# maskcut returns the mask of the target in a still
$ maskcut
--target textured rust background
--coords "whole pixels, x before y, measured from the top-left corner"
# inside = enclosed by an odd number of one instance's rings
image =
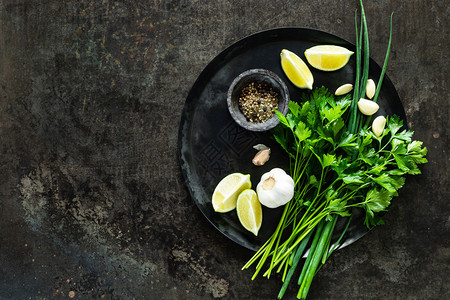
[[[0,299],[99,299],[274,299],[280,285],[279,278],[250,280],[251,272],[239,270],[252,254],[225,238],[207,222],[192,202],[183,182],[177,156],[178,123],[187,93],[201,71],[211,59],[234,41],[261,30],[284,26],[308,27],[326,31],[354,42],[354,14],[358,1],[330,0],[288,1],[275,0],[243,1],[218,0],[88,1],[3,1],[0,7]],[[389,15],[394,10],[393,46],[388,71],[405,107],[410,127],[429,149],[429,163],[423,167],[423,175],[408,178],[406,186],[385,218],[386,225],[375,229],[355,244],[333,255],[314,281],[310,295],[312,299],[450,299],[449,273],[450,253],[449,237],[448,118],[449,7],[447,1],[399,0],[365,1],[371,41],[371,57],[382,64],[387,43]],[[292,284],[287,298],[295,298],[296,287]]]

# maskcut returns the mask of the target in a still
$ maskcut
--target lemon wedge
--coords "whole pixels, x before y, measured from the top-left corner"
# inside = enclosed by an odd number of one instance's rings
[[[350,51],[344,47],[331,45],[320,45],[309,48],[305,52],[305,56],[309,64],[315,68],[324,71],[333,71],[338,70],[345,66],[348,62],[351,56],[354,52]]]
[[[251,232],[256,236],[257,236],[262,223],[262,208],[255,191],[250,189],[246,189],[238,195],[237,204],[237,214],[240,221],[243,227],[247,230]]]
[[[284,49],[280,53],[281,60],[281,64],[282,68],[286,75],[293,84],[299,88],[303,88],[312,89],[314,80],[311,72],[305,62],[299,57],[294,53],[288,50]]]
[[[216,212],[220,212],[222,213],[230,211],[236,208],[236,204],[238,196],[242,191],[251,188],[250,175],[246,175],[239,173],[232,173],[227,176],[220,181],[216,187],[213,193],[212,198],[212,202],[213,208]]]

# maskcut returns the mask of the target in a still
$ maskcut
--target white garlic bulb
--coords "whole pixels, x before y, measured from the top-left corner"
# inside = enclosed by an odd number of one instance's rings
[[[266,173],[262,176],[260,181],[256,189],[259,201],[263,205],[270,208],[275,208],[284,205],[292,199],[294,195],[294,188],[295,184],[291,176],[290,176],[283,170],[279,168],[275,168],[270,171]]]

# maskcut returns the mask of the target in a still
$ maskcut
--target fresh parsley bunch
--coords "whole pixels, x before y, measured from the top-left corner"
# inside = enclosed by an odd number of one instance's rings
[[[293,176],[298,187],[309,188],[308,192],[299,193],[304,199],[298,199],[304,205],[308,206],[320,199],[326,199],[327,203],[323,208],[324,214],[330,221],[330,215],[334,213],[343,216],[351,215],[346,208],[355,207],[363,207],[366,211],[366,218],[365,223],[368,227],[379,224],[382,220],[375,215],[386,210],[393,196],[398,196],[397,192],[405,183],[405,174],[421,174],[417,164],[427,163],[426,157],[427,149],[422,146],[422,142],[411,140],[413,132],[405,129],[401,130],[403,123],[396,115],[387,119],[387,127],[379,138],[369,129],[363,129],[357,134],[352,134],[347,130],[343,116],[351,102],[347,96],[337,100],[323,87],[315,90],[311,96],[300,105],[295,102],[289,103],[289,112],[286,117],[278,112],[278,116],[283,126],[278,126],[274,132],[274,137],[293,160],[294,169]]]
[[[387,119],[387,126],[381,136],[377,137],[369,128],[360,130],[357,134],[350,133],[346,125],[347,111],[352,103],[349,96],[336,98],[323,87],[314,90],[312,94],[305,96],[301,103],[289,102],[289,111],[286,115],[276,112],[281,124],[273,130],[273,136],[291,158],[291,175],[296,185],[295,197],[286,206],[278,226],[272,236],[247,264],[244,269],[259,259],[254,277],[258,274],[267,258],[271,257],[269,267],[263,275],[269,277],[274,269],[278,272],[283,271],[283,281],[289,282],[293,272],[291,266],[296,265],[307,244],[314,230],[315,235],[299,281],[299,296],[306,295],[313,277],[320,263],[324,263],[334,249],[330,247],[331,239],[338,217],[349,217],[349,224],[354,207],[365,209],[365,224],[369,227],[382,224],[380,213],[387,210],[393,197],[398,195],[398,190],[405,184],[405,174],[419,174],[418,164],[427,162],[425,156],[428,150],[422,146],[422,142],[411,140],[413,131],[401,130],[403,123],[396,115]]]

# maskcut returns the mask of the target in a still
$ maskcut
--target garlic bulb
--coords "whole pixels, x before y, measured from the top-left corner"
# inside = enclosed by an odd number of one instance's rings
[[[261,178],[261,180],[257,186],[256,190],[260,203],[265,206],[271,208],[275,208],[283,205],[290,201],[293,197],[294,193],[294,188],[295,184],[291,176],[290,176],[283,170],[279,168],[275,168],[270,171],[264,174]]]

